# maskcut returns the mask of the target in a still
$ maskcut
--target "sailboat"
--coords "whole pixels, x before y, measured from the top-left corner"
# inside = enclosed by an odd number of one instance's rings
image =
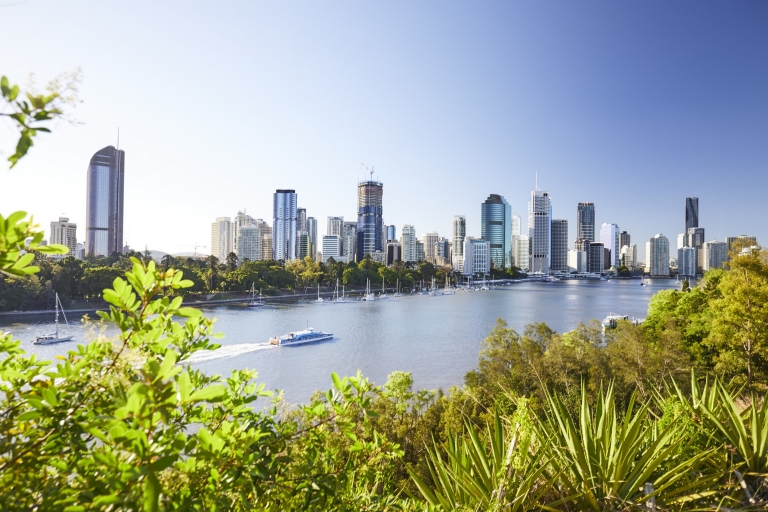
[[[446,276],[446,281],[445,285],[444,290],[442,293],[442,295],[452,295],[453,293],[449,286],[449,279],[447,273]]]
[[[252,283],[251,297],[249,302],[245,303],[249,307],[263,307],[264,303],[262,299],[261,288],[257,301],[255,294],[255,283]]]
[[[339,280],[337,278],[335,292],[335,296],[332,300],[333,303],[346,303],[348,302],[345,296],[344,295],[343,288],[342,290],[342,294],[343,295],[339,296],[338,289]]]
[[[39,345],[52,344],[62,342],[70,341],[75,337],[71,336],[59,336],[58,328],[59,320],[59,307],[60,307],[66,323],[69,325],[57,292],[55,295],[55,332],[47,335],[37,336],[33,344]]]
[[[379,296],[379,299],[382,299],[389,298],[389,296],[385,291],[385,282],[383,278],[382,279],[382,290]]]
[[[366,289],[366,293],[365,294],[362,298],[361,300],[366,301],[371,301],[375,300],[375,296],[370,290],[370,279],[367,279]]]
[[[402,297],[403,295],[404,294],[400,293],[399,283],[399,279],[398,278],[396,288],[396,292],[394,295],[394,297]]]
[[[433,276],[432,280],[431,287],[428,293],[429,296],[435,296],[436,294],[435,278]]]
[[[320,297],[319,284],[319,282],[318,281],[317,288],[317,298],[315,302],[318,303],[323,303],[324,301],[324,299]]]

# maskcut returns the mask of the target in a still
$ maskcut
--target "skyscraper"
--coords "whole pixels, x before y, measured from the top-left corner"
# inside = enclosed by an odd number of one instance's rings
[[[297,195],[293,189],[279,189],[274,193],[273,200],[273,230],[272,234],[273,254],[273,259],[278,260],[287,261],[296,259],[297,253]]]
[[[528,222],[530,245],[530,257],[529,266],[531,272],[537,272],[548,273],[550,268],[551,246],[551,220],[552,210],[550,198],[548,192],[540,190],[537,183],[535,190],[531,194],[531,199],[529,203],[529,215]]]
[[[702,267],[704,271],[708,271],[712,269],[722,268],[724,263],[727,261],[727,252],[726,243],[713,240],[713,241],[703,243],[703,258]]]
[[[312,253],[313,257],[318,248],[317,241],[317,219],[313,217],[307,217],[306,224],[308,233],[310,238],[310,242],[312,247]]]
[[[299,207],[297,210],[297,232],[308,232],[306,223],[307,219],[306,209]]]
[[[591,273],[601,273],[604,271],[605,253],[605,248],[603,242],[586,242],[587,252],[587,271]]]
[[[685,200],[685,228],[686,234],[690,228],[695,228],[699,226],[699,202],[697,197],[687,197]]]
[[[60,257],[76,256],[77,248],[77,227],[76,223],[70,223],[68,217],[59,217],[58,221],[51,222],[49,237],[49,243],[63,245],[69,247],[69,252],[64,255],[56,255]]]
[[[383,231],[383,183],[371,180],[358,183],[358,220],[357,261],[362,261],[365,255],[384,250]]]
[[[521,230],[521,219],[519,215],[515,214],[513,215],[512,216],[512,236],[518,235],[522,235],[523,234]]]
[[[551,256],[550,270],[568,272],[568,222],[564,219],[553,219],[552,224]]]
[[[327,235],[342,235],[342,230],[344,223],[344,216],[328,216],[327,219]]]
[[[677,262],[678,266],[678,275],[682,277],[696,277],[697,271],[697,258],[696,249],[692,247],[683,247],[678,250]]]
[[[354,262],[356,257],[357,231],[357,222],[344,222],[342,226],[341,236],[342,238],[341,242],[342,244],[341,254],[345,259],[346,262]]]
[[[577,211],[577,240],[580,239],[586,240],[592,242],[596,240],[595,235],[595,210],[594,203],[590,202],[582,202],[578,204]]]
[[[421,240],[424,245],[424,260],[434,264],[436,263],[436,244],[439,238],[439,234],[436,232],[430,232],[422,235]]]
[[[234,251],[233,224],[230,217],[218,217],[212,224],[211,255],[215,257],[222,263],[226,260],[227,256]]]
[[[460,261],[463,257],[464,239],[466,235],[466,220],[464,215],[456,215],[453,217],[452,232],[453,254],[453,262],[454,270],[460,271],[462,263]]]
[[[490,243],[490,257],[493,267],[499,269],[511,267],[512,256],[511,251],[511,208],[502,195],[490,194],[481,207],[481,238]]]
[[[418,261],[418,253],[416,245],[417,239],[416,241],[415,227],[411,225],[404,225],[401,234],[402,258],[402,262],[414,262]]]
[[[651,277],[655,276],[664,277],[669,276],[670,272],[669,267],[669,240],[662,234],[657,234],[646,243],[646,268]]]
[[[257,261],[262,259],[262,233],[260,227],[254,224],[242,225],[237,231],[238,233],[235,244],[236,248],[235,252],[238,258],[238,263],[241,264],[247,261]]]
[[[107,256],[115,252],[121,252],[123,247],[124,176],[125,158],[125,152],[117,149],[113,146],[107,146],[94,154],[90,161],[87,173],[86,222],[86,241],[85,250],[86,254],[97,256]]]
[[[626,231],[622,231],[619,235],[619,247],[622,248],[625,246],[627,246],[631,245],[631,239],[630,234]]]
[[[600,240],[604,245],[604,247],[610,251],[610,261],[605,263],[608,268],[612,266],[618,267],[620,262],[620,233],[619,228],[616,224],[610,223],[603,223],[600,232]]]
[[[529,264],[530,252],[530,244],[528,235],[513,235],[512,240],[513,255],[514,265],[522,270],[527,272],[530,268]]]
[[[240,253],[238,246],[239,241],[240,237],[240,232],[243,227],[252,225],[256,222],[254,218],[247,214],[245,210],[241,211],[238,211],[236,216],[233,222],[233,232],[234,248],[233,250],[238,256],[241,260]]]

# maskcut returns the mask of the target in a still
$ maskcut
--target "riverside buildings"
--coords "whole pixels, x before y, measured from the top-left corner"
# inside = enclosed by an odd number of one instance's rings
[[[323,259],[327,262],[331,257],[337,262],[341,254],[341,239],[339,235],[324,235],[322,243],[322,251]]]
[[[568,222],[564,219],[553,219],[552,224],[551,259],[550,270],[568,272]]]
[[[594,203],[590,202],[580,202],[577,207],[577,240],[581,239],[586,240],[591,242],[596,240],[595,235],[595,210]]]
[[[362,261],[366,254],[372,254],[378,251],[383,253],[384,248],[383,233],[383,183],[371,180],[358,183],[358,211],[356,255],[357,253],[357,261]]]
[[[59,259],[68,256],[73,256],[77,257],[77,227],[76,223],[70,223],[68,217],[59,217],[58,221],[51,222],[50,227],[49,242],[51,245],[56,244],[67,246],[70,251],[65,255],[56,255]]]
[[[699,227],[699,201],[697,197],[687,197],[685,200],[685,228],[687,233],[690,228],[695,228]]]
[[[531,199],[529,203],[529,212],[528,223],[530,252],[529,271],[536,272],[548,273],[550,269],[551,245],[551,222],[552,210],[550,198],[548,192],[540,190],[537,182],[535,190],[531,194]]]
[[[667,277],[670,275],[669,262],[669,241],[667,237],[659,233],[649,240],[646,244],[646,269],[651,277]]]
[[[90,161],[87,172],[86,221],[86,234],[85,251],[87,255],[102,256],[108,256],[115,252],[120,253],[123,247],[124,178],[125,164],[125,151],[117,149],[113,146],[107,146],[94,154]]]
[[[468,276],[472,276],[478,274],[484,275],[490,272],[491,264],[491,245],[489,241],[468,236],[464,240],[464,258],[462,274]]]
[[[618,267],[620,258],[620,236],[619,228],[616,224],[610,223],[603,223],[600,232],[600,240],[604,245],[604,247],[610,251],[610,260],[606,262],[605,266],[609,268],[612,266]]]
[[[415,227],[412,225],[404,225],[401,232],[402,262],[414,262],[418,261],[417,256],[417,243],[415,231]]]
[[[704,271],[721,268],[727,260],[727,246],[725,242],[719,242],[714,240],[709,242],[705,242],[702,247],[702,261],[701,265]]]
[[[233,224],[230,217],[219,217],[212,223],[211,240],[211,255],[218,258],[219,262],[224,262],[227,256],[234,251]]]
[[[490,194],[486,200],[481,205],[481,238],[490,243],[490,256],[492,265],[496,268],[501,269],[511,267],[511,208],[502,195]]]
[[[452,232],[452,238],[453,256],[452,260],[454,271],[461,271],[463,264],[463,252],[464,240],[466,236],[466,218],[462,215],[456,215],[453,217]]]
[[[422,235],[421,241],[424,247],[424,260],[434,264],[436,264],[436,246],[439,239],[439,234],[436,232],[430,232]]]
[[[273,259],[280,261],[287,261],[297,259],[297,195],[294,189],[279,189],[274,193],[273,200],[273,220],[272,247]]]
[[[678,270],[678,275],[681,277],[688,277],[695,278],[697,274],[697,258],[696,249],[693,247],[683,247],[678,250],[677,260]]]

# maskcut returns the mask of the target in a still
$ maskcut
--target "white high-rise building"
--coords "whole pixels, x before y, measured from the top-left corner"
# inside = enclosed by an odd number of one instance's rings
[[[297,256],[297,195],[294,190],[281,189],[276,191],[273,197],[273,230],[272,234],[273,254],[274,259],[280,261],[296,260]]]
[[[414,262],[419,261],[417,252],[415,228],[413,225],[404,225],[401,234],[401,243],[403,255],[403,262]]]
[[[212,225],[211,254],[217,258],[220,262],[224,262],[229,254],[234,251],[233,228],[233,224],[230,217],[218,217]]]
[[[342,236],[343,229],[344,223],[344,217],[332,216],[327,217],[327,235],[335,235]]]
[[[438,232],[431,232],[422,234],[421,241],[424,246],[424,260],[434,264],[436,263],[436,254],[435,252],[437,240],[440,238]]]
[[[728,257],[726,243],[714,240],[709,242],[705,242],[703,245],[702,269],[706,271],[713,269],[723,268],[724,263],[727,261]]]
[[[514,264],[517,267],[526,272],[530,270],[529,260],[530,250],[530,246],[529,237],[526,235],[513,235],[512,240],[512,248]]]
[[[665,277],[670,275],[669,262],[669,240],[662,234],[657,234],[646,243],[646,269],[651,276]]]
[[[630,244],[622,247],[620,255],[621,257],[621,264],[630,269],[634,268],[637,264],[637,244]]]
[[[459,271],[463,268],[463,256],[464,240],[466,236],[466,218],[462,215],[457,215],[453,217],[452,235],[453,237],[452,241],[453,253],[452,258],[454,270]]]
[[[237,253],[239,258],[238,244],[238,240],[240,235],[240,229],[245,226],[255,225],[255,219],[246,213],[245,209],[242,211],[238,211],[236,216],[233,222],[233,236],[234,248],[233,252]]]
[[[588,271],[587,262],[587,251],[577,250],[568,250],[568,272],[584,273]]]
[[[521,219],[519,215],[515,214],[513,215],[512,216],[512,220],[511,224],[512,228],[512,236],[518,235],[522,235],[521,228]]]
[[[59,257],[76,256],[77,252],[77,227],[76,223],[70,223],[68,217],[59,217],[58,221],[54,221],[50,223],[49,243],[63,245],[69,248],[69,252],[64,255],[56,255]]]
[[[686,234],[678,234],[677,237],[677,248],[678,250],[686,246]]]
[[[337,261],[341,256],[341,239],[339,235],[323,235],[322,252],[324,261],[328,261],[328,259],[332,257]]]
[[[464,242],[464,261],[462,274],[469,276],[477,274],[486,274],[490,271],[491,263],[490,242],[485,240],[467,236]]]
[[[246,261],[256,261],[262,259],[262,233],[260,228],[254,224],[242,225],[238,230],[238,236],[236,242],[236,253],[240,264]]]
[[[599,241],[604,244],[604,247],[610,251],[610,262],[609,267],[618,267],[620,263],[620,247],[619,243],[620,229],[616,224],[610,223],[602,223],[600,231],[600,237]]]
[[[529,203],[529,210],[528,227],[530,242],[530,271],[537,272],[548,273],[550,268],[551,254],[551,231],[552,211],[551,202],[548,192],[540,190],[537,183],[535,190],[531,194],[531,199]]]

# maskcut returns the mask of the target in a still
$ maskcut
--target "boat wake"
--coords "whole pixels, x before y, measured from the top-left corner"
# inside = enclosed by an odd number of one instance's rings
[[[237,356],[251,352],[273,348],[277,347],[268,343],[248,343],[244,344],[225,345],[213,351],[202,351],[194,353],[190,358],[184,361],[185,363],[192,364],[200,363],[222,358]]]

